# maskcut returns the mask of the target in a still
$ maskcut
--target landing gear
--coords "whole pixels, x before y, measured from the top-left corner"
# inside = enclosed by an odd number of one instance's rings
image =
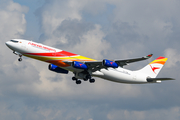
[[[18,60],[20,63],[22,60],[21,56]]]
[[[76,77],[72,77],[72,80],[76,82],[76,84],[81,84],[81,80],[77,79]],[[89,79],[89,81],[90,83],[94,83],[95,81],[95,79],[93,78],[91,79]],[[88,79],[84,79],[82,80],[87,81]]]
[[[22,60],[22,54],[18,52],[14,51],[13,52],[14,54],[19,56],[20,58],[18,60],[20,63]]]
[[[76,80],[76,84],[81,84],[81,80]]]
[[[95,78],[94,80],[93,78],[89,80],[90,83],[94,83],[95,82]]]
[[[81,84],[81,80],[79,80],[75,77],[72,77],[72,80],[77,82],[75,83],[77,84]]]
[[[93,74],[91,72],[89,73],[88,71],[82,71],[82,72],[76,73],[76,72],[74,72],[74,77],[72,77],[72,80],[76,82],[76,84],[81,84],[82,80],[84,80],[84,81],[89,81],[90,83],[94,83],[95,82],[95,79],[94,78],[92,78],[92,76],[90,75]],[[91,73],[91,74],[90,74]]]
[[[86,75],[83,79],[84,81],[88,81],[86,80],[91,79],[91,76],[90,75]]]
[[[18,61],[21,62],[22,60],[22,56],[23,55],[19,54],[20,59],[19,57]]]
[[[78,79],[76,77],[72,77],[73,82],[74,81]]]

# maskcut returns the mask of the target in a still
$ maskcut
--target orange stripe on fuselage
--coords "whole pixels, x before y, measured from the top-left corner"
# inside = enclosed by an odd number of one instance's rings
[[[51,60],[46,62],[51,63],[57,66],[62,67],[67,67],[71,65],[68,64],[61,61],[63,60],[56,60],[58,61],[54,60]]]

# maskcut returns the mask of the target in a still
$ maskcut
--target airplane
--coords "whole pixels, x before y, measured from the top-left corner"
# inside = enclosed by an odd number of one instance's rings
[[[97,60],[86,57],[76,54],[55,48],[31,41],[23,39],[13,39],[11,40],[6,42],[5,44],[12,50],[14,54],[18,55],[19,57],[18,61],[22,61],[22,56],[24,56],[28,57],[49,63],[49,70],[50,70],[57,73],[68,74],[69,71],[73,72],[74,76],[72,78],[76,83],[77,84],[81,84],[81,80],[88,81],[88,79],[90,83],[94,83],[95,81],[96,80],[92,77],[97,77],[111,81],[121,83],[135,84],[152,83],[160,83],[161,81],[170,80],[175,80],[172,78],[156,78],[156,77],[160,71],[167,60],[167,58],[161,56],[156,59],[147,65],[143,68],[139,70],[133,71],[123,68],[123,66],[127,65],[130,63],[136,62],[148,59],[152,57],[152,54],[142,57],[133,59],[117,60],[111,60],[107,59],[101,60]]]

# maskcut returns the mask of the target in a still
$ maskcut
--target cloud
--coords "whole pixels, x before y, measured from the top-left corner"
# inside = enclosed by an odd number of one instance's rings
[[[118,118],[125,119],[129,119],[142,120],[146,119],[147,120],[155,119],[154,120],[162,119],[166,120],[173,119],[178,120],[180,116],[179,117],[180,110],[179,112],[180,108],[178,107],[172,107],[174,108],[167,109],[155,110],[139,111],[130,111],[124,110],[126,111],[120,110],[114,110],[110,112],[107,116],[108,119],[111,120],[118,120]]]
[[[168,3],[158,2],[156,6],[155,1],[149,2],[151,1],[145,2],[141,0],[135,3],[133,1],[129,2],[125,1],[104,1],[100,1],[101,5],[99,11],[96,6],[92,9],[89,7],[83,7],[89,5],[89,6],[93,5],[93,2],[80,2],[78,6],[71,8],[73,6],[67,6],[72,2],[75,6],[78,1],[70,2],[71,1],[65,2],[63,1],[62,5],[69,7],[63,9],[64,11],[68,8],[67,14],[71,10],[72,17],[69,17],[70,14],[65,15],[57,12],[54,7],[60,2],[56,1],[52,1],[52,4],[46,4],[40,9],[47,11],[51,11],[51,17],[47,17],[53,19],[45,22],[41,22],[41,25],[44,26],[51,25],[51,27],[47,27],[43,27],[42,31],[44,31],[42,36],[44,36],[44,43],[51,45],[56,45],[60,48],[65,48],[65,50],[76,51],[81,54],[86,56],[87,51],[93,51],[87,54],[94,57],[91,58],[101,58],[105,57],[114,58],[125,58],[136,57],[142,54],[145,55],[151,53],[155,53],[155,57],[162,55],[167,48],[167,46],[172,47],[171,41],[170,37],[175,34],[175,30],[173,29],[175,25],[171,20],[172,14],[168,14],[174,12],[174,9],[169,12],[164,12]],[[160,94],[164,92],[156,92],[168,86],[168,84],[164,83],[164,87],[159,88],[157,85],[129,85],[119,84],[107,82],[97,78],[97,81],[94,89],[90,93],[90,86],[83,82],[83,87],[85,86],[85,91],[83,92],[77,90],[80,93],[73,93],[71,90],[75,90],[74,86],[71,85],[70,93],[66,92],[70,95],[76,94],[78,96],[86,96],[82,99],[90,99],[85,94],[89,93],[89,96],[98,95],[102,94],[103,96],[96,98],[99,99],[106,98],[106,93],[113,99],[118,99],[123,101],[124,105],[118,107],[126,109],[126,105],[128,110],[145,110],[159,108],[168,108],[173,105],[170,102],[166,107],[164,102],[158,102],[155,107],[154,105],[158,100],[158,99],[167,98],[164,96],[160,98]],[[114,7],[111,20],[108,31],[105,27],[92,22],[88,24],[85,20],[81,15],[82,11],[86,11],[84,13],[93,14],[95,18],[97,15],[101,15],[106,9],[106,4],[113,4],[116,6]],[[141,99],[147,102],[143,102],[141,106],[135,105],[133,104],[140,104]],[[69,86],[71,81],[63,84],[63,86]],[[54,18],[59,19],[59,22],[52,22]],[[40,21],[46,16],[40,16]],[[50,32],[48,34],[46,31],[50,28]],[[134,67],[135,68],[139,67],[137,63]],[[173,1],[172,6],[177,3]],[[62,80],[67,80],[71,78],[65,78]],[[158,6],[163,3],[162,7]],[[143,3],[142,7],[139,3]],[[166,92],[170,92],[169,88]],[[97,43],[96,46],[92,43]],[[105,53],[107,54],[101,54],[101,52]],[[77,16],[74,16],[75,12]],[[176,20],[179,18],[173,18]],[[105,45],[105,48],[101,47]],[[43,10],[41,14],[43,15]],[[118,103],[117,101],[114,103]]]
[[[22,36],[26,30],[26,25],[25,14],[28,10],[28,8],[17,3],[12,2],[14,1],[9,0],[7,1],[1,1],[0,8],[0,37],[2,44],[0,44],[1,49],[0,53],[1,57],[0,64],[1,62],[1,72],[2,70],[1,77],[2,75],[1,80],[6,79],[5,76],[8,77],[9,73],[8,72],[9,69],[9,71],[13,69],[11,65],[13,64],[11,60],[13,57],[9,56],[8,58],[8,54],[12,54],[12,50],[11,52],[5,45],[5,42],[13,38],[18,38]],[[9,67],[11,68],[7,69]]]
[[[54,73],[48,70],[48,64],[28,58],[24,58],[20,64],[16,59],[18,58],[3,44],[0,45],[2,49],[0,53],[1,59],[1,64],[0,75],[1,79],[0,94],[1,116],[5,119],[62,119],[90,119],[88,120],[100,119],[115,120],[120,118],[125,119],[179,119],[179,81],[168,81],[160,84],[134,85],[120,84],[96,78],[95,84],[91,84],[83,81],[82,84],[77,86],[71,79],[74,74],[64,75]],[[180,27],[178,12],[179,10],[178,1],[146,1],[140,0],[136,1],[102,0],[97,1],[93,0],[60,0],[47,1],[34,12],[38,20],[40,29],[42,33],[38,41],[48,45],[96,59],[118,59],[138,57],[151,53],[155,53],[153,59],[161,55],[170,58],[160,74],[159,77],[167,76],[179,78],[179,46],[179,25]],[[1,2],[0,9],[0,38],[3,43],[8,40],[14,38],[21,38],[26,30],[26,15],[28,8],[10,0]],[[138,69],[149,63],[146,60],[145,62],[132,64],[127,68],[134,69]],[[88,21],[87,16],[94,19]],[[110,4],[114,8],[108,8]],[[97,23],[98,20],[104,23]]]
[[[47,2],[40,8],[36,11],[36,14],[39,18],[41,22],[40,22],[43,33],[48,34],[46,35],[51,35],[54,30],[57,29],[57,28],[62,22],[63,21],[67,19],[73,20],[74,19],[81,20],[81,15],[79,13],[79,9],[81,9],[81,4],[76,4],[78,3],[71,0],[62,0],[64,1],[52,0],[54,1]]]
[[[5,42],[13,38],[19,38],[25,33],[26,29],[26,25],[25,14],[28,10],[28,8],[12,1],[10,0],[6,0],[8,1],[1,1],[0,4],[0,38],[1,42],[0,47],[1,49],[0,54],[1,58],[0,63],[1,61],[1,66],[5,66],[6,63],[7,65],[9,61],[10,63],[10,59],[7,57],[6,57],[9,52],[10,54],[10,49],[9,51],[5,45]],[[4,52],[5,51],[7,52]]]
[[[114,10],[113,11],[113,16],[111,19],[113,22],[113,24],[116,25],[112,27],[112,31],[115,31],[114,36],[110,36],[109,38],[114,37],[113,43],[115,44],[119,43],[119,46],[121,41],[125,48],[127,48],[125,44],[131,42],[135,43],[139,43],[141,47],[140,51],[150,52],[155,53],[166,50],[167,44],[172,45],[172,41],[176,41],[170,37],[176,32],[172,30],[175,26],[179,25],[179,22],[174,23],[173,21],[175,21],[179,20],[179,17],[177,17],[177,12],[178,6],[177,1],[167,1],[165,2],[161,1],[155,2],[157,1],[145,1],[141,0],[135,1],[131,0],[133,1],[116,1],[116,6]],[[133,48],[137,50],[139,54],[139,49],[135,45],[130,47],[133,49]],[[162,52],[158,54],[162,54],[164,52]],[[171,7],[174,6],[176,7]],[[126,41],[125,43],[123,42]],[[116,43],[115,42],[116,39]]]
[[[104,34],[100,29],[101,29],[101,26],[99,25],[95,25],[95,29],[93,30],[91,30],[86,33],[82,36],[80,38],[81,42],[76,45],[74,45],[74,47],[75,51],[79,51],[78,50],[86,48],[86,51],[81,51],[82,55],[86,55],[87,51],[91,51],[92,52],[88,55],[91,57],[97,59],[103,58],[103,52],[105,53],[110,46],[109,43],[104,40],[105,35]],[[97,52],[98,50],[98,54]]]
[[[175,67],[178,63],[179,65],[180,59],[180,55],[177,50],[172,48],[169,48],[165,50],[165,55],[169,58],[171,58],[168,60],[168,64],[167,62],[166,67]]]
[[[9,38],[14,37],[18,37],[23,34],[24,34],[26,27],[25,13],[28,11],[28,8],[17,3],[15,3],[12,1],[9,0],[3,4],[0,5],[1,6],[0,11],[1,18],[0,19],[1,22],[0,25],[1,26],[0,31],[1,34],[0,35],[4,42],[8,40]]]

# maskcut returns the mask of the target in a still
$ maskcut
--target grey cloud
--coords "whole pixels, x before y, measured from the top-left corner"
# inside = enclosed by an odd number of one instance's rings
[[[76,20],[64,20],[58,28],[54,31],[53,30],[53,35],[58,38],[64,37],[64,38],[68,40],[64,42],[60,40],[59,41],[60,43],[59,44],[57,43],[56,45],[61,48],[63,48],[61,47],[67,48],[67,46],[72,46],[78,44],[80,41],[80,37],[88,31],[95,28],[93,24],[80,21]]]
[[[51,1],[46,1],[42,7],[35,12],[38,18],[42,34],[38,41],[46,43],[71,52],[77,52],[83,55],[100,59],[107,58],[111,59],[140,57],[141,55],[145,55],[151,52],[155,54],[152,60],[160,55],[164,55],[169,58],[168,62],[158,77],[174,77],[178,80],[164,82],[160,84],[138,85],[132,85],[120,84],[107,81],[100,79],[96,79],[96,84],[91,84],[83,81],[82,85],[78,86],[70,79],[73,74],[64,75],[53,73],[47,69],[48,64],[42,63],[34,60],[24,58],[22,64],[15,61],[17,58],[3,43],[1,53],[1,66],[0,73],[1,81],[0,93],[1,117],[5,119],[90,119],[96,119],[115,120],[120,118],[125,119],[179,119],[179,76],[179,37],[179,17],[175,11],[179,11],[175,1],[162,2],[150,1],[144,2],[142,7],[142,0],[134,1],[101,1],[103,4],[94,8],[92,1],[73,1],[59,1],[53,0]],[[8,32],[2,30],[1,37],[3,42],[13,37],[21,37],[25,30],[25,23],[22,22],[24,18],[22,14],[26,14],[22,11],[27,9],[23,7],[17,11],[5,11],[11,15],[15,12],[17,14],[13,14],[14,20],[12,23],[11,28],[7,28]],[[93,14],[95,17],[102,14],[107,9],[104,5],[110,3],[116,6],[113,10],[110,21],[108,25],[99,25],[94,21],[88,22],[83,19],[82,10],[84,14]],[[127,68],[136,69],[148,64],[148,61],[132,64]],[[0,26],[8,26],[5,21]],[[165,9],[167,4],[170,9]],[[8,50],[5,54],[3,50]],[[15,30],[23,31],[20,33]],[[86,10],[85,6],[89,6]],[[10,16],[8,20],[12,20]],[[162,7],[158,5],[163,4]],[[15,5],[17,6],[21,7],[21,5]]]
[[[157,51],[163,51],[168,47],[174,47],[175,44],[179,44],[176,39],[175,41],[169,36],[176,36],[179,34],[175,34],[174,28],[178,28],[175,26],[179,26],[179,22],[176,21],[180,19],[177,16],[177,12],[178,6],[177,1],[156,2],[152,1],[147,1],[145,2],[141,0],[137,1],[126,2],[119,4],[117,4],[115,9],[114,10],[114,15],[113,20],[116,24],[117,20],[119,22],[121,21],[122,23],[125,22],[130,26],[134,27],[133,30],[136,34],[140,40],[140,43],[144,42],[143,43],[142,45],[149,49],[148,51],[152,50],[153,53],[157,53]],[[132,41],[136,40],[136,36],[135,38],[130,34],[129,38],[132,36],[131,41]],[[173,45],[172,42],[176,42]],[[162,54],[164,52],[162,52],[158,54]],[[177,22],[175,24],[174,20],[175,21]],[[170,6],[172,5],[173,7]],[[124,31],[125,32],[126,28]],[[169,46],[166,45],[168,44]]]

